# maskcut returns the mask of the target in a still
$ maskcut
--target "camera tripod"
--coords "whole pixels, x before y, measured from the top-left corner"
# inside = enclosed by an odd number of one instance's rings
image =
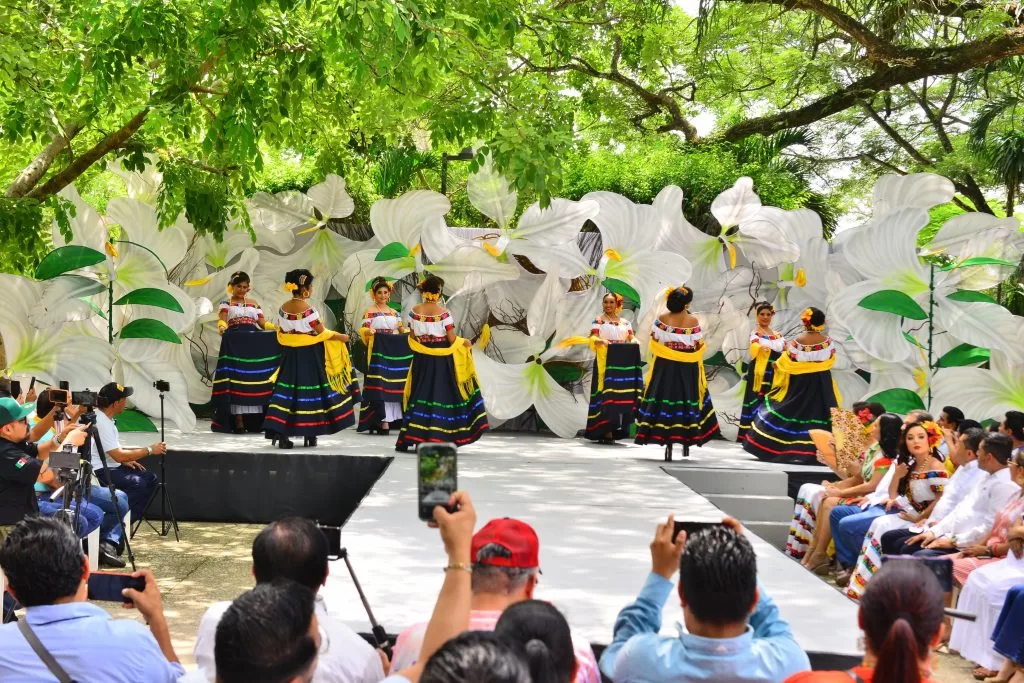
[[[173,527],[176,542],[180,542],[179,528],[167,491],[165,468],[166,454],[159,458],[160,475],[159,480],[144,508],[141,518],[133,523],[132,536],[138,530],[143,521],[161,537],[166,537]],[[160,529],[157,529],[147,516],[158,495],[160,500]],[[161,442],[165,442],[165,413],[164,409],[165,391],[161,388],[159,392],[160,404],[160,434]]]
[[[392,653],[392,649],[388,639],[386,630],[377,622],[364,592],[351,564],[347,548],[341,547],[337,557],[329,559],[343,559],[370,622],[373,637],[377,647],[384,651],[390,660]]]

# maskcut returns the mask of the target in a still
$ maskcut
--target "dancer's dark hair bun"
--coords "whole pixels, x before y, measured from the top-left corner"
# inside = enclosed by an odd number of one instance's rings
[[[378,276],[372,281],[371,286],[371,291],[375,293],[382,288],[392,289],[391,285],[383,276]]]
[[[229,282],[232,286],[236,286],[241,284],[250,282],[250,277],[246,272],[242,271],[237,271],[231,274]]]
[[[683,311],[687,305],[691,303],[693,299],[693,290],[688,287],[677,287],[669,293],[666,303],[669,311],[673,313],[678,313]]]
[[[311,287],[314,278],[312,273],[306,269],[297,269],[287,272],[285,278],[285,283],[290,284],[295,284],[299,289],[299,290]]]
[[[444,280],[441,278],[433,275],[429,275],[425,279],[421,281],[417,287],[419,291],[430,294],[441,294],[444,286]]]
[[[756,313],[759,313],[763,310],[770,310],[774,315],[775,311],[774,305],[767,301],[758,301],[754,303],[754,308]]]

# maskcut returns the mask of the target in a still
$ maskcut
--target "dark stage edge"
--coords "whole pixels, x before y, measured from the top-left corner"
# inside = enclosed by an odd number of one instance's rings
[[[180,450],[176,448],[165,458],[163,474],[169,500],[178,521],[237,523],[267,523],[289,516],[302,516],[331,526],[343,526],[391,465],[393,457],[317,453],[313,448],[308,453],[298,449],[287,451],[222,451]],[[159,493],[149,508],[146,520],[161,520],[161,503]],[[161,457],[151,456],[141,461],[148,470],[160,473]]]

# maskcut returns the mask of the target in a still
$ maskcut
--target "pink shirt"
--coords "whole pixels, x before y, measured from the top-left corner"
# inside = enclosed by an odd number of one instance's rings
[[[416,663],[422,644],[427,624],[424,622],[408,628],[398,635],[392,658],[391,671],[399,671]],[[573,634],[574,648],[578,665],[578,671],[575,679],[576,683],[602,683],[595,657],[589,643]],[[469,631],[493,631],[502,612],[496,611],[472,610],[470,616]]]

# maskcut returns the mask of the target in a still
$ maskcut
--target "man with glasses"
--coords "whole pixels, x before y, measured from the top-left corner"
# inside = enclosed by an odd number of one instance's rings
[[[319,661],[312,679],[313,683],[378,683],[386,676],[380,654],[356,633],[337,619],[328,615],[323,599],[318,592],[328,578],[328,541],[315,523],[307,519],[292,517],[273,522],[263,529],[254,541],[252,546],[253,574],[258,586],[283,579],[294,581],[315,594],[315,618],[319,631]],[[195,659],[201,673],[186,680],[214,682],[217,675],[216,659],[223,659],[220,653],[221,632],[218,626],[232,603],[220,602],[211,606],[201,619],[195,646]]]
[[[13,398],[3,396],[0,400],[0,544],[16,524],[28,515],[39,513],[34,487],[36,480],[50,453],[61,447],[64,438],[73,445],[78,446],[84,444],[85,432],[72,426],[56,438],[38,445],[28,442],[29,430],[27,418],[34,410],[34,404],[21,405]]]

